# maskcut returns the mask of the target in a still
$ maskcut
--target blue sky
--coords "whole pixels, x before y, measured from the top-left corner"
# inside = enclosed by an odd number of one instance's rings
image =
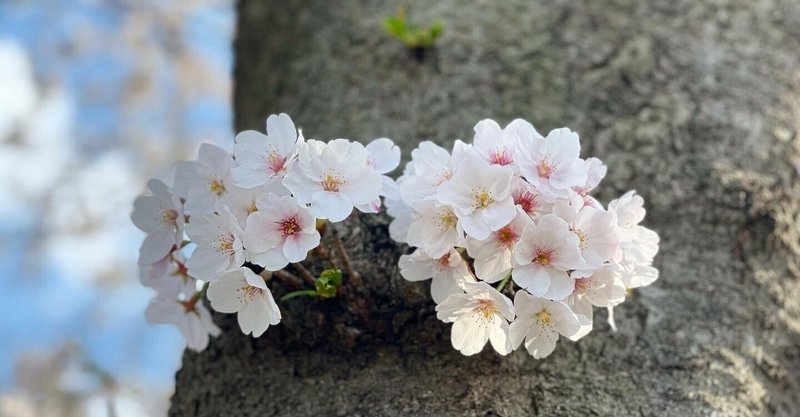
[[[0,40],[10,40],[22,46],[30,57],[38,84],[46,88],[55,85],[67,90],[75,109],[70,139],[85,164],[109,152],[130,153],[133,161],[142,159],[130,147],[138,139],[124,136],[134,123],[140,135],[173,138],[177,123],[182,136],[174,140],[193,143],[203,140],[224,144],[232,141],[230,98],[204,92],[202,85],[193,91],[178,123],[172,117],[170,99],[178,88],[181,75],[168,60],[154,75],[156,99],[133,109],[124,108],[125,87],[139,58],[134,50],[104,41],[104,37],[119,40],[119,30],[129,13],[124,2],[107,2],[92,0],[60,0],[38,1],[10,0],[0,2]],[[35,217],[45,215],[41,207],[30,207],[27,217],[0,220],[0,291],[3,295],[0,314],[0,390],[13,389],[13,362],[19,353],[52,349],[69,339],[80,342],[90,359],[119,378],[124,383],[171,388],[183,345],[179,332],[171,327],[151,325],[145,322],[143,312],[153,292],[139,285],[135,275],[130,272],[142,236],[130,226],[113,243],[132,256],[121,259],[120,276],[111,284],[104,284],[71,274],[40,249],[40,230]],[[179,36],[185,47],[220,77],[229,77],[232,62],[231,39],[235,15],[231,1],[218,1],[211,5],[195,7],[185,18]],[[153,43],[158,44],[167,35],[153,32]],[[76,254],[81,262],[96,262],[91,256]],[[81,36],[89,36],[88,46],[80,46]],[[137,193],[146,180],[134,186]]]

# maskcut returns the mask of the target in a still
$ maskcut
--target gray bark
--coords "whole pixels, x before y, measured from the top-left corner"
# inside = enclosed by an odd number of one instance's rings
[[[597,311],[594,332],[575,344],[562,340],[553,355],[538,362],[522,351],[503,358],[488,349],[474,357],[463,357],[449,346],[449,325],[436,321],[427,283],[405,283],[397,273],[396,260],[406,249],[389,240],[384,216],[361,216],[345,223],[341,230],[365,284],[329,301],[295,299],[282,304],[284,321],[258,340],[241,335],[233,317],[216,316],[224,331],[204,353],[185,353],[170,416],[427,415],[478,416],[564,415],[641,416],[800,416],[800,185],[792,160],[800,155],[800,8],[794,0],[553,1],[443,2],[406,1],[411,18],[425,23],[441,17],[447,26],[435,54],[421,64],[410,58],[402,45],[381,32],[382,19],[397,7],[376,1],[287,2],[242,0],[236,52],[236,127],[262,129],[266,114],[287,111],[310,139],[392,137],[408,153],[421,138],[449,146],[455,138],[471,139],[473,124],[486,117],[505,123],[519,116],[531,120],[540,132],[566,125],[581,133],[584,156],[598,156],[610,169],[596,196],[605,202],[635,188],[647,202],[646,225],[660,233],[663,242],[656,263],[662,275],[655,285],[635,292],[617,311],[618,333],[608,329],[603,311]]]

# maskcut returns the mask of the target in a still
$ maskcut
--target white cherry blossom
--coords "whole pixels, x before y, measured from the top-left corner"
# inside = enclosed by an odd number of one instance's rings
[[[222,331],[214,324],[209,311],[204,305],[202,300],[193,298],[182,301],[176,298],[159,296],[150,301],[145,312],[145,316],[148,322],[158,324],[173,324],[180,330],[186,341],[188,348],[198,352],[204,350],[208,345],[210,336],[218,336]]]
[[[490,283],[498,282],[509,274],[512,268],[512,256],[516,245],[526,228],[534,224],[528,215],[521,208],[517,208],[517,214],[511,222],[494,232],[486,239],[482,240],[468,239],[467,248],[469,255],[474,258],[474,266],[476,275],[485,282]]]
[[[148,234],[140,247],[140,257],[139,262],[143,264],[154,263],[163,259],[176,247],[180,247],[183,239],[184,223],[183,206],[179,198],[166,184],[159,180],[150,180],[147,185],[153,195],[138,197],[134,202],[134,209],[131,218],[135,226]]]
[[[451,330],[451,342],[454,348],[467,356],[477,354],[483,349],[487,342],[490,342],[495,351],[502,355],[510,353],[512,348],[509,336],[509,321],[514,320],[514,307],[508,298],[489,285],[483,282],[464,282],[465,293],[450,295],[446,300],[436,306],[437,316],[441,321],[454,323]]]
[[[583,186],[587,183],[589,165],[579,158],[580,148],[578,135],[566,128],[560,128],[550,132],[545,139],[534,146],[529,148],[523,148],[520,154],[520,170],[525,179],[541,192],[552,197],[560,197],[565,195],[567,190],[577,186]]]
[[[250,334],[254,337],[259,337],[267,330],[270,325],[277,325],[281,319],[281,313],[263,277],[256,274],[248,268],[244,267],[225,274],[218,280],[209,285],[207,295],[213,310],[224,313],[237,313],[239,326],[244,334]]]
[[[651,230],[639,225],[645,215],[644,203],[643,198],[630,191],[618,199],[612,201],[609,205],[609,210],[616,214],[617,222],[617,233],[619,237],[620,246],[616,259],[638,264],[651,264],[659,248],[659,236]]]
[[[238,268],[245,262],[244,250],[241,237],[244,233],[230,210],[224,210],[219,214],[205,214],[192,216],[186,227],[186,233],[197,246],[187,261],[186,265],[191,276],[204,281],[214,281],[222,275]]]
[[[442,256],[437,258],[430,257],[418,248],[413,254],[401,256],[399,262],[400,274],[408,281],[418,281],[432,279],[431,286],[431,294],[434,302],[440,303],[447,299],[450,295],[463,293],[462,286],[464,282],[476,282],[462,257],[455,249],[451,249]]]
[[[553,203],[550,198],[542,194],[531,185],[521,178],[517,178],[512,185],[512,198],[515,205],[520,208],[532,218],[535,220],[543,215],[552,213]]]
[[[607,210],[591,193],[606,175],[607,167],[597,158],[581,159],[578,135],[566,128],[553,130],[544,138],[526,121],[517,119],[504,128],[488,118],[475,125],[475,135],[472,145],[456,140],[451,152],[430,142],[421,142],[395,184],[401,198],[386,198],[387,211],[394,219],[388,228],[391,238],[417,248],[412,254],[403,256],[399,263],[402,275],[409,280],[420,280],[444,275],[440,269],[453,259],[445,254],[467,251],[469,257],[458,258],[458,264],[448,271],[471,276],[460,287],[451,284],[448,297],[434,295],[440,318],[455,322],[452,335],[453,346],[467,356],[481,351],[492,331],[503,328],[502,314],[479,315],[474,308],[473,289],[479,286],[490,293],[496,290],[489,283],[505,289],[509,279],[518,286],[516,293],[525,311],[514,324],[514,347],[524,344],[531,354],[538,358],[550,355],[560,334],[577,341],[593,329],[593,308],[609,308],[609,319],[613,328],[613,307],[622,303],[628,290],[650,284],[658,278],[658,270],[651,265],[658,250],[658,234],[639,225],[644,215],[643,200],[631,192],[612,202]],[[509,351],[499,343],[501,353]],[[471,318],[458,321],[463,315]]]
[[[180,251],[174,251],[170,255],[159,261],[153,264],[139,264],[139,276],[141,284],[154,289],[162,296],[177,297],[181,294],[190,295],[195,291],[197,281],[189,276],[185,265],[185,261],[182,256]]]
[[[399,192],[404,201],[413,207],[422,202],[436,200],[436,193],[439,186],[450,179],[454,174],[458,166],[468,152],[469,147],[462,142],[458,141],[454,144],[452,156],[448,151],[432,142],[425,141],[420,143],[418,147],[411,152],[412,159],[407,166],[403,176],[397,180]]]
[[[386,174],[394,170],[400,164],[401,153],[399,148],[389,138],[376,138],[364,147],[367,153],[367,162],[377,173],[381,175],[382,185],[382,190],[380,195],[395,199],[399,198],[399,192],[395,181]],[[366,204],[355,205],[358,210],[365,213],[379,213],[382,206],[381,199],[378,198]]]
[[[409,231],[411,226],[415,220],[417,215],[413,209],[400,198],[391,198],[387,197],[384,201],[387,213],[392,219],[389,228],[389,234],[392,240],[402,243],[407,241]]]
[[[503,129],[492,119],[485,119],[474,126],[475,135],[473,141],[474,147],[479,155],[489,163],[504,166],[509,166],[517,170],[519,159],[519,153],[522,148],[531,147],[543,139],[536,131],[531,124],[521,119],[514,120]]]
[[[257,210],[247,220],[244,235],[244,243],[251,261],[262,266],[271,271],[276,271],[283,268],[291,262],[299,262],[305,259],[308,251],[318,246],[320,241],[320,235],[316,228],[316,220],[311,210],[306,207],[301,207],[293,197],[289,196],[280,197],[271,193],[257,197],[256,203]]]
[[[231,170],[232,176],[237,185],[244,188],[250,188],[275,181],[279,182],[293,164],[297,154],[298,144],[303,143],[303,138],[288,115],[282,113],[278,115],[270,115],[266,122],[267,135],[253,130],[248,130],[240,133],[236,136],[233,148],[236,164]]]
[[[591,276],[575,279],[575,292],[569,297],[577,297],[585,300],[595,307],[610,307],[622,303],[625,298],[625,284],[622,278],[621,269],[617,264],[609,264],[597,269]]]
[[[278,181],[273,181],[251,188],[244,188],[234,185],[229,188],[228,193],[220,199],[219,206],[227,207],[236,218],[240,225],[244,225],[249,215],[253,213],[258,209],[256,203],[257,197],[271,193],[280,196],[289,196],[289,191]]]
[[[444,255],[454,247],[465,245],[464,231],[452,207],[432,201],[423,201],[418,204],[417,214],[409,226],[407,236],[407,242],[411,245],[418,247],[431,257],[438,258]]]
[[[515,266],[512,272],[512,277],[515,283],[528,291],[535,296],[551,299],[562,299],[571,294],[574,288],[574,278],[570,277],[568,271],[582,268],[584,264],[579,251],[579,237],[571,232],[567,223],[553,214],[542,217],[539,223],[526,229],[516,247],[514,257]]]
[[[577,316],[566,304],[560,301],[553,301],[535,297],[524,291],[517,291],[514,300],[514,307],[518,317],[510,324],[509,337],[514,349],[524,343],[526,349],[534,358],[539,359],[549,356],[553,352],[560,335],[571,339],[580,331],[580,324]]]
[[[573,186],[572,189],[584,198],[586,204],[594,204],[596,201],[588,195],[589,193],[596,188],[605,176],[607,172],[607,167],[597,158],[592,157],[585,160],[585,164],[587,168],[587,178],[586,183],[580,186]]]
[[[283,184],[288,188],[301,204],[310,204],[315,216],[334,222],[342,221],[351,213],[354,206],[371,203],[378,198],[382,190],[382,178],[368,163],[366,151],[361,144],[343,139],[335,139],[326,144],[316,140],[309,140],[301,148],[297,168],[290,171],[283,180]]]
[[[481,159],[474,156],[467,156],[459,165],[458,169],[451,179],[442,184],[437,191],[437,197],[440,202],[452,206],[466,234],[478,240],[486,239],[492,231],[496,231],[510,222],[516,213],[511,191],[513,172],[510,168],[489,164]]]
[[[623,285],[626,289],[630,289],[642,287],[650,285],[658,279],[659,275],[659,270],[647,264],[638,264],[627,262],[623,262],[617,266],[620,279]]]
[[[179,164],[175,173],[174,189],[178,195],[186,199],[185,208],[188,213],[193,215],[211,213],[219,210],[218,201],[226,194],[233,183],[230,172],[233,161],[230,154],[218,147],[210,144],[202,144],[199,150],[197,161],[186,161]]]
[[[584,206],[584,199],[579,194],[573,194],[571,200],[576,201],[576,204],[571,204],[566,200],[558,201],[554,207],[554,213],[569,224],[569,228],[579,239],[579,247],[585,264],[582,269],[590,271],[595,270],[613,258],[619,249],[619,241],[615,225],[616,216],[612,212],[590,206]]]

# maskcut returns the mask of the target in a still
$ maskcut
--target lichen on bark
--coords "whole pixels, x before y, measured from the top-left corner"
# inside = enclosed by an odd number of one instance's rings
[[[646,225],[662,235],[661,251],[655,262],[662,276],[654,286],[637,291],[617,311],[618,333],[611,332],[598,310],[593,333],[576,343],[561,342],[552,357],[536,362],[523,351],[501,358],[488,349],[475,357],[463,357],[449,346],[449,325],[437,322],[426,284],[404,282],[397,273],[396,260],[407,249],[389,240],[386,216],[360,216],[344,223],[340,231],[365,284],[331,300],[294,299],[282,304],[284,322],[256,341],[240,334],[232,317],[216,316],[225,331],[203,354],[185,353],[170,412],[171,416],[426,415],[479,416],[557,415],[672,416],[796,416],[800,412],[800,309],[798,173],[792,162],[800,148],[799,84],[795,78],[800,68],[800,7],[790,0],[649,1],[629,0],[598,1],[406,2],[411,16],[422,23],[440,18],[447,24],[436,53],[422,63],[409,59],[403,45],[381,34],[381,20],[397,6],[375,1],[289,2],[242,0],[236,46],[236,128],[262,128],[266,114],[289,112],[307,137],[368,139],[391,136],[408,153],[421,138],[449,146],[455,138],[470,138],[473,124],[486,117],[506,123],[519,116],[532,121],[542,133],[565,124],[582,134],[583,156],[598,156],[610,167],[597,195],[604,203],[631,188],[644,196],[648,210]]]

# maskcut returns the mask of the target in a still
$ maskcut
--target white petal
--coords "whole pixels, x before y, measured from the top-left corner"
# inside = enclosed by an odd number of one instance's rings
[[[389,138],[380,138],[372,141],[366,145],[365,150],[371,155],[375,171],[381,174],[385,174],[394,170],[400,164],[401,153],[400,149]]]
[[[222,313],[233,313],[237,312],[243,307],[244,303],[241,294],[242,290],[249,285],[246,280],[241,269],[230,272],[224,275],[218,280],[210,284],[207,292],[207,296],[213,309]]]
[[[157,262],[166,257],[175,243],[173,233],[167,230],[164,230],[147,235],[140,248],[140,255],[139,262],[147,264]]]
[[[430,288],[432,297],[435,303],[439,304],[446,300],[451,295],[464,293],[458,281],[448,276],[434,276],[431,282],[431,288]]]
[[[282,247],[277,247],[261,253],[251,254],[252,262],[261,266],[270,271],[277,271],[287,266],[289,262],[285,256]]]
[[[466,234],[474,239],[481,240],[488,238],[492,231],[483,219],[480,212],[474,212],[469,215],[459,215],[459,219]]]
[[[338,192],[318,191],[312,195],[312,210],[317,218],[327,219],[331,222],[338,222],[347,218],[352,211],[353,207],[353,203],[344,195]]]
[[[320,234],[315,230],[313,234],[299,233],[293,236],[288,237],[285,242],[283,248],[283,252],[286,258],[290,262],[299,262],[306,259],[308,251],[318,246],[320,242]]]
[[[550,285],[547,292],[544,295],[544,297],[552,300],[560,300],[565,298],[574,292],[574,279],[570,277],[566,273],[552,269],[550,269]]]
[[[340,193],[344,195],[354,204],[367,204],[379,198],[382,188],[383,181],[381,176],[372,170],[365,169],[358,172],[356,177],[345,182],[340,189]]]
[[[530,339],[526,339],[525,346],[527,350],[534,358],[539,359],[549,356],[554,350],[559,337],[558,333],[553,330],[549,331],[544,331],[537,337]]]
[[[502,355],[506,355],[512,351],[511,342],[509,338],[509,324],[502,318],[496,315],[495,318],[495,323],[489,327],[489,339],[493,348],[494,348],[496,352]]]
[[[515,267],[512,271],[512,278],[515,283],[528,291],[535,296],[542,297],[547,293],[550,286],[551,276],[548,270],[552,270],[552,268],[546,268],[531,264]],[[564,274],[566,277],[566,273],[560,272]],[[561,271],[554,271],[558,273]]]
[[[507,198],[506,200],[499,202],[495,202],[484,209],[481,216],[483,220],[493,232],[503,227],[512,221],[516,215],[516,209],[512,198]]]

